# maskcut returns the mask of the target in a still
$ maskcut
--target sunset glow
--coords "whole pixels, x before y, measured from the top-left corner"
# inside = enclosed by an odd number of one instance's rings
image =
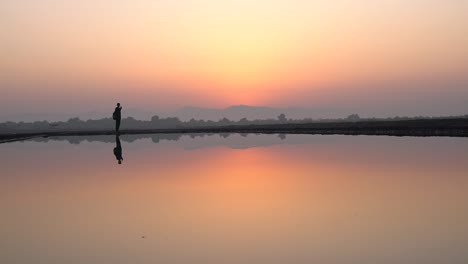
[[[397,94],[394,102],[403,104],[408,114],[436,112],[429,103],[419,103],[418,94],[434,96],[443,92],[448,96],[443,103],[449,113],[467,110],[460,98],[467,98],[468,48],[468,6],[466,1],[423,1],[419,0],[375,1],[303,1],[263,0],[249,1],[189,0],[167,1],[52,1],[21,0],[0,2],[0,33],[2,40],[0,67],[0,88],[8,93],[8,99],[2,97],[0,103],[12,111],[39,109],[43,111],[58,111],[68,106],[60,101],[73,97],[77,104],[71,106],[73,111],[100,108],[99,103],[110,103],[124,97],[128,105],[153,109],[165,109],[188,105],[211,107],[225,107],[233,104],[338,107],[361,110],[367,113],[393,113],[387,109],[378,110],[368,103],[364,108],[359,97],[368,96],[383,107],[388,107],[389,101],[382,98]],[[51,98],[59,103],[50,106]],[[339,97],[347,97],[345,104]],[[429,87],[426,83],[437,84]]]

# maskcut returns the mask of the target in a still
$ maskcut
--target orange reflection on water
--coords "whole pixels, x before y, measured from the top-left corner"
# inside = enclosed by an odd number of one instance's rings
[[[5,212],[0,229],[4,235],[0,242],[8,241],[1,251],[5,263],[28,262],[39,259],[44,262],[89,263],[247,263],[308,263],[312,262],[343,263],[411,263],[418,261],[456,262],[468,258],[462,247],[468,242],[467,176],[467,142],[462,139],[414,139],[362,137],[288,136],[289,140],[304,139],[305,144],[282,144],[248,149],[232,149],[221,146],[188,150],[180,148],[181,143],[145,145],[138,149],[138,143],[123,143],[124,163],[118,166],[112,156],[112,144],[88,143],[76,146],[60,143],[25,143],[24,148],[3,144],[0,154],[6,168],[0,180],[0,208]]]

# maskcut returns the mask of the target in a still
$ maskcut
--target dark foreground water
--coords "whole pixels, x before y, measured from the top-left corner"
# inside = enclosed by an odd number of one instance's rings
[[[199,263],[203,264],[234,263],[349,263],[364,264],[419,263],[468,264],[468,140],[461,138],[418,138],[293,135],[224,135],[194,135],[120,136],[123,162],[119,165],[114,154],[121,154],[114,137],[102,136],[85,138],[81,137],[33,140],[0,145],[0,263],[97,263]]]

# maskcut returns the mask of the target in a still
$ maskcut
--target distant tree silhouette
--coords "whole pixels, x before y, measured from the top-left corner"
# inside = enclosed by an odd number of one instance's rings
[[[353,114],[349,115],[346,119],[346,120],[351,121],[357,121],[361,120],[360,116],[357,114]]]
[[[229,120],[230,119],[224,118],[220,120],[219,119],[218,124],[222,126],[229,125],[231,124],[231,121]]]
[[[237,123],[240,125],[248,125],[250,123],[248,119],[247,118],[244,118],[240,119]]]
[[[282,123],[286,123],[287,121],[286,115],[283,113],[278,116],[278,120]]]
[[[157,123],[160,119],[158,115],[156,115],[151,118],[151,123]]]
[[[156,115],[149,120],[144,121],[136,119],[132,117],[128,117],[122,120],[123,127],[126,129],[166,129],[198,127],[211,127],[222,126],[245,125],[282,124],[326,123],[335,122],[381,121],[419,120],[444,119],[450,118],[463,119],[468,118],[468,115],[445,117],[402,117],[380,118],[362,118],[357,114],[353,114],[341,119],[324,119],[314,120],[309,118],[303,119],[287,119],[286,114],[280,114],[276,119],[250,120],[243,118],[238,121],[232,121],[227,118],[223,118],[218,121],[206,120],[197,120],[193,118],[188,121],[183,122],[178,118],[174,117],[162,118]],[[45,121],[27,122],[8,122],[0,123],[0,134],[18,133],[25,132],[35,132],[72,131],[78,131],[107,130],[113,126],[115,121],[111,118],[105,118],[97,120],[88,120],[84,121],[76,117],[63,122],[50,122]]]

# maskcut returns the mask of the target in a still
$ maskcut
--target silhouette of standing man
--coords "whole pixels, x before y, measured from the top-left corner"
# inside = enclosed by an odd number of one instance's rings
[[[123,159],[122,154],[122,149],[120,140],[118,135],[116,135],[116,146],[113,150],[115,156],[118,162],[118,164],[121,164]]]
[[[115,126],[116,134],[119,134],[119,130],[121,121],[121,114],[122,106],[121,108],[120,103],[117,103],[117,107],[115,109],[113,114],[113,118],[116,122],[116,128]]]

